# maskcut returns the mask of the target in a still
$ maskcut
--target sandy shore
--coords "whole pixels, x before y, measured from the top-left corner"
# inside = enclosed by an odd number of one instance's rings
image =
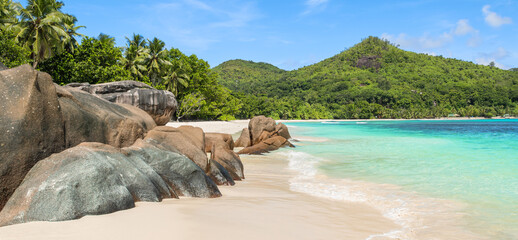
[[[288,168],[288,162],[279,154],[274,153],[263,156],[243,156],[246,179],[232,187],[219,187],[224,197],[213,199],[197,199],[193,198],[167,199],[160,203],[152,203],[138,202],[136,208],[100,216],[87,216],[77,220],[62,222],[37,222],[10,226],[0,228],[0,240],[47,239],[366,239],[370,236],[389,232],[400,227],[383,217],[380,212],[364,204],[335,201],[315,197],[289,190],[289,181],[294,175]],[[232,121],[230,122],[193,122],[187,124],[202,127],[207,132],[223,132],[235,134],[248,125],[246,121]],[[178,126],[176,122],[171,126]]]

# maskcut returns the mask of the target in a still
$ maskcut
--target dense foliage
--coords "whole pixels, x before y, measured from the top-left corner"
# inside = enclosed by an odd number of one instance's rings
[[[355,46],[319,63],[293,71],[283,72],[263,63],[255,63],[236,60],[226,62],[215,68],[220,75],[219,82],[236,92],[234,94],[244,103],[237,117],[245,118],[259,114],[285,119],[294,118],[306,119],[311,118],[426,118],[445,117],[449,115],[493,117],[507,114],[518,115],[518,72],[502,70],[494,67],[474,64],[470,62],[423,54],[419,54],[402,50],[388,42],[375,37],[370,37]]]
[[[66,84],[74,82],[87,82],[93,84],[112,81],[127,80],[131,78],[129,72],[124,69],[121,65],[117,64],[122,56],[121,48],[115,47],[114,42],[107,41],[103,41],[89,37],[85,37],[74,52],[65,52],[49,59],[40,64],[39,69],[52,75],[54,81],[59,84]]]
[[[84,26],[75,26],[77,20],[74,16],[61,12],[64,2],[53,0],[28,0],[26,7],[11,0],[0,0],[0,52],[0,61],[9,67],[13,67],[26,63],[32,63],[33,67],[51,74],[55,82],[62,85],[74,82],[87,82],[92,84],[131,79],[144,82],[158,89],[167,89],[174,93],[179,103],[190,103],[192,99],[202,99],[193,112],[185,112],[192,108],[184,107],[182,113],[183,118],[203,119],[216,119],[227,120],[234,119],[241,105],[228,89],[218,84],[216,75],[211,69],[208,63],[195,55],[187,56],[177,49],[167,49],[164,42],[156,38],[149,40],[138,34],[133,34],[132,38],[127,38],[127,44],[125,48],[116,47],[114,39],[105,34],[101,34],[96,38],[87,37],[76,32]],[[81,44],[75,38],[79,36],[83,36]]]
[[[65,5],[62,2],[54,0],[28,0],[25,9],[19,3],[15,3],[11,1],[6,1],[6,5],[10,7],[9,14],[4,14],[0,20],[3,28],[13,32],[16,40],[20,45],[31,51],[31,55],[34,69],[42,61],[64,51],[73,51],[78,44],[74,37],[83,36],[76,31],[84,26],[74,26],[77,20],[74,16],[61,12],[61,8]],[[14,13],[17,17],[13,18]]]
[[[495,64],[484,66],[458,60],[413,53],[399,49],[388,42],[371,36],[355,46],[319,63],[292,71],[285,71],[270,64],[239,60],[228,61],[212,69],[207,62],[194,55],[187,56],[176,48],[166,49],[166,43],[157,38],[147,39],[137,33],[127,39],[126,47],[117,47],[114,39],[103,33],[96,38],[83,36],[77,32],[83,27],[75,25],[77,19],[72,15],[61,12],[64,2],[53,0],[28,0],[26,7],[12,0],[0,0],[0,61],[10,68],[30,62],[35,67],[52,75],[55,82],[59,84],[78,82],[99,83],[131,79],[147,83],[158,89],[167,89],[175,94],[179,103],[194,104],[194,107],[182,106],[181,117],[192,119],[215,119],[226,120],[264,115],[280,119],[365,118],[433,118],[451,115],[488,117],[518,114],[518,72],[516,68],[507,71],[496,68]],[[76,39],[79,35],[83,37],[80,44]]]
[[[13,67],[27,63],[29,63],[30,59],[30,51],[16,44],[11,33],[0,29],[0,62],[9,67]]]

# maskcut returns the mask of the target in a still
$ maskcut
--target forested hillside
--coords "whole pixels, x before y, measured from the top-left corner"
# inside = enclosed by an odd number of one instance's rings
[[[233,95],[240,99],[243,105],[237,117],[246,118],[259,114],[286,119],[333,118],[434,118],[457,114],[461,116],[482,116],[486,117],[501,116],[507,114],[518,115],[518,72],[480,65],[465,61],[404,51],[387,41],[374,37],[369,37],[351,48],[346,50],[335,56],[313,65],[292,71],[284,71],[268,64],[237,60],[228,61],[214,68],[215,72],[219,73],[219,82],[233,91]]]
[[[220,78],[219,82],[225,86],[227,86],[234,91],[255,94],[265,94],[267,89],[262,88],[258,89],[253,88],[257,82],[266,81],[274,81],[280,78],[286,71],[270,64],[261,62],[257,63],[251,61],[237,60],[233,60],[222,63],[213,69],[213,70],[221,74],[225,78]]]

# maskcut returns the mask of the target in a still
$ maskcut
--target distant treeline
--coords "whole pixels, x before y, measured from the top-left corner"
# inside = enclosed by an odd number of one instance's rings
[[[374,37],[369,37],[353,47],[344,51],[337,55],[316,64],[292,71],[284,71],[270,64],[239,60],[228,61],[214,68],[219,75],[219,82],[233,91],[233,95],[243,103],[237,115],[238,118],[247,118],[257,115],[264,115],[284,119],[308,119],[331,118],[341,119],[402,118],[435,118],[455,115],[469,117],[473,116],[486,117],[518,115],[518,69],[504,70],[492,66],[485,66],[459,60],[404,51],[387,41]]]

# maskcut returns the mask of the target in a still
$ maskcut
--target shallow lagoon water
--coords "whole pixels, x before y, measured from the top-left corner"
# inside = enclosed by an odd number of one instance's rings
[[[323,190],[319,194],[324,197],[339,198],[346,201],[366,201],[378,206],[387,216],[399,221],[408,232],[416,232],[415,228],[442,231],[441,227],[455,225],[481,238],[494,239],[518,239],[518,120],[411,120],[407,121],[343,121],[287,123],[295,138],[300,137],[302,141],[297,143],[298,148],[291,153],[294,166],[300,170],[304,179],[293,182],[294,188],[307,189],[310,178],[316,181],[316,176],[321,175],[328,177],[334,181],[324,186],[312,186]],[[409,238],[413,235],[400,234]],[[320,141],[311,141],[312,137]],[[374,187],[371,183],[382,187]],[[441,214],[443,218],[437,218]]]

